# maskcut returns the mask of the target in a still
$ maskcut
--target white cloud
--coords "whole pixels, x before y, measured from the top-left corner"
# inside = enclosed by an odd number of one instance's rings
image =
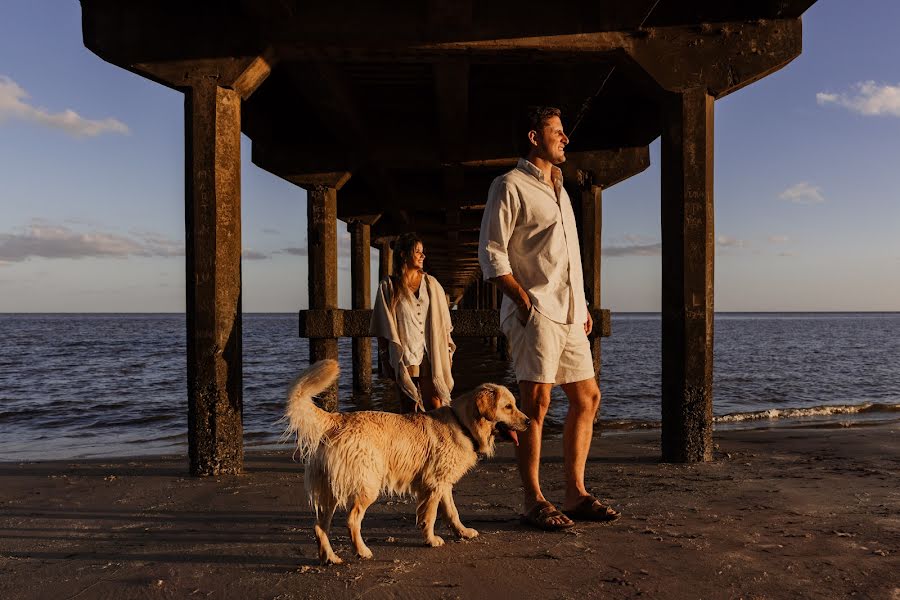
[[[184,244],[153,232],[143,231],[132,231],[131,233],[140,238],[143,243],[145,248],[151,255],[160,256],[184,256],[185,252]]]
[[[791,186],[780,194],[779,198],[798,204],[804,204],[809,205],[822,203],[826,201],[821,192],[821,188],[804,181]]]
[[[625,245],[604,247],[601,252],[602,256],[613,257],[636,256],[657,256],[661,255],[661,243],[657,243]]]
[[[261,252],[250,249],[246,249],[242,251],[242,258],[248,260],[261,260],[268,259],[269,255]]]
[[[738,239],[725,235],[720,235],[716,237],[716,242],[718,246],[736,248],[744,247],[746,244],[744,240]]]
[[[900,117],[900,85],[878,84],[871,80],[853,84],[850,92],[837,94],[821,92],[816,95],[817,103],[821,105],[834,104],[865,116],[879,116],[883,115]]]
[[[160,236],[147,234],[140,240],[115,233],[97,232],[82,233],[61,225],[54,225],[41,221],[34,222],[21,232],[0,234],[0,262],[20,262],[32,257],[47,258],[66,258],[73,259],[93,257],[162,256],[175,256],[184,254],[183,248],[172,241]]]
[[[91,137],[106,133],[117,133],[126,134],[130,131],[125,124],[114,118],[108,118],[100,120],[87,119],[70,109],[55,113],[49,112],[45,109],[33,106],[25,101],[30,97],[25,90],[7,76],[0,75],[0,122],[9,119],[16,119],[34,122],[53,128],[61,129],[76,137]]]

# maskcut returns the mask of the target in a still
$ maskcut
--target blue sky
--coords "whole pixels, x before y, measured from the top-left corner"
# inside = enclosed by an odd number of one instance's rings
[[[804,53],[784,69],[715,103],[716,309],[722,311],[791,310],[900,310],[900,43],[896,36],[900,4],[890,0],[820,1],[804,15]],[[5,0],[0,15],[0,312],[184,311],[183,96],[102,61],[82,46],[79,2],[52,0]],[[249,161],[249,143],[244,139],[242,175],[245,312],[290,312],[306,307],[306,258],[289,250],[306,246],[306,204],[304,191],[254,167]],[[659,142],[652,144],[649,170],[604,192],[603,305],[616,311],[657,311],[660,305]],[[341,306],[349,307],[346,229],[339,223]]]

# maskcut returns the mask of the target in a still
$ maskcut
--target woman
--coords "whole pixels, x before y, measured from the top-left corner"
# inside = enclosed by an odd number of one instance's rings
[[[454,382],[451,373],[451,363],[455,345],[450,336],[452,328],[446,294],[438,281],[423,271],[425,254],[422,241],[414,232],[400,235],[394,244],[392,273],[380,283],[373,310],[371,325],[371,334],[380,338],[382,348],[386,348],[386,358],[393,371],[392,375],[401,393],[401,406],[404,412],[416,410],[429,410],[449,403]]]

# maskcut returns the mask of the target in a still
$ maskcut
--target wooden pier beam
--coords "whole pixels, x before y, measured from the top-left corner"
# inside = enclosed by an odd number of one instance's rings
[[[347,225],[351,238],[351,285],[352,309],[371,309],[370,236],[370,225],[359,221],[353,221]],[[370,338],[352,338],[353,387],[355,392],[370,394],[372,387],[372,368],[371,363],[372,342]]]
[[[662,459],[671,462],[698,462],[712,460],[713,340],[714,209],[713,202],[713,180],[714,100],[705,88],[695,88],[681,93],[667,94],[664,100],[661,164],[662,178],[661,216],[662,226]]]

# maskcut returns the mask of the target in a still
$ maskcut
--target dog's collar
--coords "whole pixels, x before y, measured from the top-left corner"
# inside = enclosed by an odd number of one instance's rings
[[[460,419],[451,406],[451,413],[459,425],[464,434],[469,438],[473,445],[473,449],[477,453],[480,459],[485,453],[480,451],[480,445],[472,433],[469,429]]]

